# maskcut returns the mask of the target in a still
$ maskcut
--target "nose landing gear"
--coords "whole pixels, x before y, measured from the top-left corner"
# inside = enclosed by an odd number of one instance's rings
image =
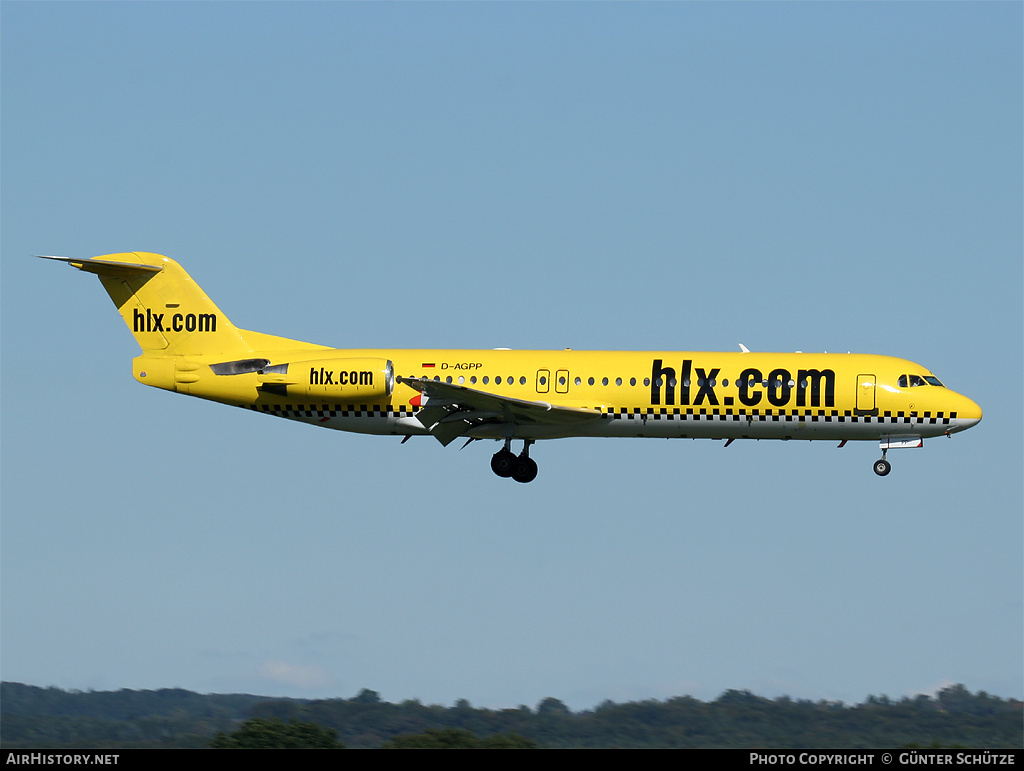
[[[528,483],[537,477],[538,467],[535,461],[529,457],[528,450],[534,440],[524,440],[524,447],[522,452],[518,457],[511,452],[511,438],[506,438],[504,448],[493,455],[491,459],[491,469],[498,476],[504,478],[512,478],[519,483]]]
[[[874,462],[873,471],[879,476],[885,476],[889,474],[891,470],[891,465],[885,458],[886,452],[883,448],[882,454],[882,458]]]

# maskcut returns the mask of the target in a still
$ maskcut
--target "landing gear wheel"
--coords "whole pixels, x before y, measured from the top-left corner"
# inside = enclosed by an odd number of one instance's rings
[[[873,468],[875,473],[880,476],[885,476],[889,474],[891,470],[891,464],[883,458],[876,461]]]
[[[515,461],[514,469],[512,473],[512,478],[521,483],[527,483],[536,478],[538,471],[538,467],[536,462],[527,456],[519,456]]]
[[[503,449],[493,455],[491,461],[491,470],[498,476],[504,478],[512,477],[517,465],[519,459],[509,450]]]

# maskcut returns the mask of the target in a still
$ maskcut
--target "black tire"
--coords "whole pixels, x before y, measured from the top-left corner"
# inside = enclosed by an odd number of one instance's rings
[[[874,464],[874,472],[880,476],[885,476],[889,474],[891,470],[891,464],[884,459],[879,459]]]
[[[528,483],[536,478],[538,471],[538,467],[535,461],[528,457],[519,456],[516,460],[512,476],[515,481],[522,483]]]
[[[491,470],[498,476],[504,478],[508,478],[512,476],[516,468],[517,458],[511,451],[505,450],[501,450],[493,455],[491,459]]]

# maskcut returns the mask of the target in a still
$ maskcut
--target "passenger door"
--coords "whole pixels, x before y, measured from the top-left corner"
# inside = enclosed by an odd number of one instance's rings
[[[875,376],[872,374],[859,374],[857,377],[856,400],[855,414],[860,415],[877,415],[877,409],[875,399]]]

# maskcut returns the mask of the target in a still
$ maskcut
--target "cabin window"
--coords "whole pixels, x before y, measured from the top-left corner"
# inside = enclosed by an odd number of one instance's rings
[[[526,384],[526,380],[525,376],[521,376],[520,379],[520,383],[521,385],[525,385]]]
[[[623,381],[621,377],[617,377],[615,383],[616,381],[616,386],[621,386]]]
[[[630,384],[631,386],[635,386],[636,384],[636,379],[634,378],[630,378]]]
[[[609,382],[608,378],[606,377],[605,376],[602,380],[602,384],[603,386],[607,386]]]
[[[592,377],[591,376],[588,380],[588,385],[593,386],[595,383],[595,379]]]

